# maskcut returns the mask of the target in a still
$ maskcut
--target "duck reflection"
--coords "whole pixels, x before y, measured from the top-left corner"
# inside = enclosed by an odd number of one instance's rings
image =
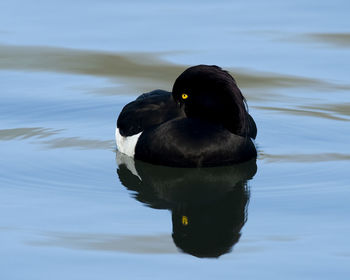
[[[172,213],[173,231],[172,235],[174,242],[182,251],[198,257],[218,257],[223,254],[230,252],[234,244],[238,242],[241,235],[241,230],[247,219],[247,207],[249,199],[249,190],[246,182],[255,175],[257,168],[255,159],[242,164],[226,167],[204,168],[176,168],[153,165],[135,160],[117,152],[118,173],[121,183],[130,190],[135,191],[135,198],[152,208],[161,209],[169,209]]]

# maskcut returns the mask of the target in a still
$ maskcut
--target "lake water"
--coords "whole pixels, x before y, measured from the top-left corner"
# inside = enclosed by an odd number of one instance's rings
[[[1,250],[0,279],[189,279],[348,279],[350,271],[350,174],[350,95],[350,4],[349,0],[321,1],[173,1],[31,1],[4,0],[0,4],[0,238]],[[244,165],[201,170],[158,167],[136,162],[138,177],[118,163],[120,159],[114,143],[114,131],[117,116],[125,104],[144,92],[158,88],[170,90],[175,79],[186,67],[198,64],[217,64],[231,71],[247,99],[251,114],[258,124],[258,160]]]

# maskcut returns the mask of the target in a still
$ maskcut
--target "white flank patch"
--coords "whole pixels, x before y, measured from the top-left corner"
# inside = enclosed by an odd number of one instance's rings
[[[131,136],[125,137],[121,135],[120,136],[119,130],[117,127],[116,129],[115,135],[116,139],[117,149],[122,153],[128,155],[128,156],[133,158],[134,157],[136,144],[142,132],[139,133]]]

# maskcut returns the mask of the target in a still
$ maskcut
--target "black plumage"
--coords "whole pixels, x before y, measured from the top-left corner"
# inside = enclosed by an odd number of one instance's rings
[[[188,167],[213,166],[226,165],[243,162],[255,158],[257,154],[255,146],[251,138],[256,139],[257,129],[253,118],[248,114],[246,102],[233,77],[227,72],[216,66],[199,65],[186,69],[176,80],[173,87],[172,93],[161,90],[157,90],[141,95],[134,101],[126,105],[118,117],[117,126],[120,134],[125,137],[142,132],[136,144],[134,158],[155,164],[171,166]]]

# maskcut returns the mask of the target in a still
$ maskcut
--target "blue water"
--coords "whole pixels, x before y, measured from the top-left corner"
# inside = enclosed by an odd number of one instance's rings
[[[349,240],[350,158],[349,142],[350,100],[350,29],[348,1],[191,1],[178,1],[171,3],[159,1],[4,1],[0,3],[0,241],[1,248],[0,279],[176,279],[180,278],[223,279],[347,279],[349,274],[350,244]],[[114,136],[116,118],[124,105],[143,92],[157,88],[170,90],[175,79],[187,66],[201,63],[221,65],[233,74],[247,99],[251,113],[258,125],[257,149],[259,154],[256,173],[244,174],[248,168],[216,169],[199,174],[195,171],[162,169],[137,163],[139,178],[118,165]],[[189,247],[212,233],[222,233],[227,224],[232,233],[226,237],[235,239],[216,257],[198,253],[203,247],[190,251]],[[187,216],[190,227],[199,220],[197,235],[191,242],[174,245],[179,232],[174,226],[183,216]]]

